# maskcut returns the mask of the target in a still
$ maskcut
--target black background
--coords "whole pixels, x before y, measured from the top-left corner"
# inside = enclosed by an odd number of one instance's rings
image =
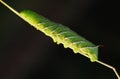
[[[114,74],[112,70],[97,63],[93,63],[89,61],[89,59],[79,54],[74,54],[72,50],[70,49],[65,49],[62,45],[58,45],[55,43],[53,43],[52,39],[46,36],[41,32],[32,27],[17,16],[0,3],[0,79],[117,79],[116,75]],[[120,24],[119,17],[120,12],[119,11],[119,2],[116,0],[111,1],[109,0],[3,0],[7,3],[17,10],[17,11],[21,11],[25,9],[29,9],[35,11],[49,19],[67,26],[76,32],[92,42],[97,45],[102,45],[99,49],[99,60],[103,61],[116,67],[117,70],[120,74],[120,33],[119,28]]]

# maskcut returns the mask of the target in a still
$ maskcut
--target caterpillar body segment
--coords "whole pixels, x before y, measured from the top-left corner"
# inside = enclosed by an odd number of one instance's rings
[[[51,21],[47,19],[42,16],[41,16],[34,12],[29,10],[25,10],[20,13],[20,14],[23,19],[36,28],[44,33],[48,36],[50,36],[53,40],[55,42],[58,44],[64,44],[62,45],[66,48],[71,48],[75,53],[79,53],[85,56],[89,57],[92,62],[97,61],[98,61],[98,46],[95,45],[84,38],[76,33],[77,32],[72,31],[72,30],[65,26]]]

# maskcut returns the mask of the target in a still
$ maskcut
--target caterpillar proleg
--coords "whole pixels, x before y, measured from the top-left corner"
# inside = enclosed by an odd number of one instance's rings
[[[29,10],[25,10],[21,12],[20,13],[15,10],[11,7],[1,0],[0,1],[0,2],[8,8],[14,13],[24,20],[37,29],[41,31],[46,35],[52,38],[54,42],[56,42],[58,44],[64,44],[62,45],[66,48],[71,48],[74,52],[75,53],[79,53],[88,58],[93,62],[96,62],[101,64],[113,70],[116,75],[118,79],[120,79],[120,77],[116,70],[115,69],[115,68],[110,65],[107,64],[98,60],[98,47],[100,46],[97,46],[84,38],[76,33],[76,32],[73,31],[69,28],[61,24],[57,23],[54,22],[49,20],[42,16],[34,12]]]

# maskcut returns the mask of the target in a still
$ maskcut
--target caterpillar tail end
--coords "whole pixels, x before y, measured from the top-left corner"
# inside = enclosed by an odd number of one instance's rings
[[[80,49],[81,52],[84,52],[83,55],[88,58],[89,58],[91,62],[95,62],[98,61],[98,46],[94,46],[96,47],[85,47]]]

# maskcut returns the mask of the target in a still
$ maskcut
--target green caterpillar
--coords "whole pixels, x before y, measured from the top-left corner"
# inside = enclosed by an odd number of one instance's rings
[[[79,53],[89,58],[91,58],[89,59],[93,62],[96,62],[105,66],[113,70],[116,75],[118,79],[120,79],[120,77],[118,73],[114,67],[103,62],[98,60],[98,46],[95,45],[84,38],[73,31],[67,27],[63,25],[53,22],[47,19],[42,16],[41,16],[34,12],[29,10],[25,10],[20,13],[15,10],[7,4],[1,0],[0,1],[3,5],[4,5],[14,13],[27,22],[36,28],[44,33],[48,36],[50,36],[53,40],[55,42],[58,44],[64,44],[62,45],[66,48],[71,48],[75,53]]]
[[[25,22],[26,21],[33,26],[44,33],[48,36],[50,36],[54,41],[55,42],[58,44],[63,44],[65,48],[71,48],[75,53],[79,53],[88,57],[89,57],[92,62],[97,61],[98,59],[98,46],[95,45],[88,41],[84,38],[73,31],[67,27],[57,23],[51,21],[47,19],[42,16],[41,16],[34,12],[29,10],[25,10],[20,13],[20,14],[23,19],[24,17]]]

